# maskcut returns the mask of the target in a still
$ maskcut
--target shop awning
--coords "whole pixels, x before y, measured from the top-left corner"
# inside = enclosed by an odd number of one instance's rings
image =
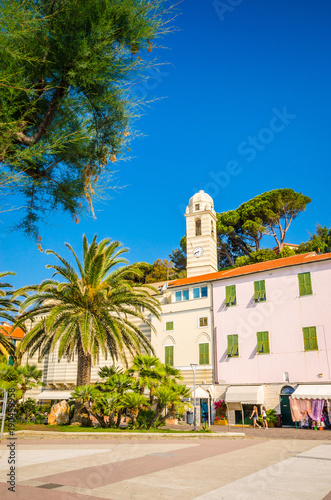
[[[326,384],[324,385],[299,385],[291,395],[292,398],[297,399],[322,399],[331,400],[331,384]]]
[[[230,386],[227,390],[225,396],[225,402],[228,403],[256,404],[264,404],[264,390],[262,385],[258,386]]]
[[[71,393],[73,391],[68,391],[46,390],[34,396],[31,397],[36,400],[65,400],[70,399],[72,398]]]

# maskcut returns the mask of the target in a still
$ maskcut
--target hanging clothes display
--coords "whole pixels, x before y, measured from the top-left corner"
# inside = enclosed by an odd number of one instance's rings
[[[321,420],[322,412],[324,407],[325,401],[324,399],[316,399],[312,400],[311,410],[310,413],[308,410],[308,413],[312,420],[316,422],[320,422]]]
[[[327,413],[329,422],[331,422],[331,400],[327,400],[326,403]]]
[[[289,399],[290,403],[290,407],[292,419],[295,423],[296,422],[303,420],[306,416],[308,412],[309,416],[312,412],[312,403],[310,400],[304,399],[293,399],[290,397]]]

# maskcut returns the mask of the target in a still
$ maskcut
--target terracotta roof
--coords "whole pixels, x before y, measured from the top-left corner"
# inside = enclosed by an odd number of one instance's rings
[[[15,339],[23,339],[25,334],[23,330],[20,328],[19,327],[15,328],[13,332],[12,331],[12,326],[6,323],[0,323],[1,330],[0,330],[2,334],[6,337],[9,337]]]
[[[318,255],[314,252],[302,254],[254,264],[249,265],[203,275],[176,280],[169,282],[169,287],[174,287],[209,281],[219,280],[234,277],[270,270],[280,268],[298,265],[331,259],[331,253],[320,254]]]

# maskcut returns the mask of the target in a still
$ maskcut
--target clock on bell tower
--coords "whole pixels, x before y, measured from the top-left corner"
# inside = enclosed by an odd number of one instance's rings
[[[189,204],[186,210],[186,229],[187,251],[187,277],[191,277],[211,273],[217,271],[217,251],[216,214],[214,207],[213,199],[206,193],[202,189],[189,200]]]

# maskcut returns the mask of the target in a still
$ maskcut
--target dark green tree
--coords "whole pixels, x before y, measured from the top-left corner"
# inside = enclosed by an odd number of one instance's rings
[[[272,235],[277,245],[279,254],[283,251],[287,232],[292,222],[298,214],[305,210],[307,204],[311,202],[310,198],[291,189],[276,189],[257,196],[241,205],[237,209],[217,214],[217,239],[218,265],[219,269],[226,267],[267,260],[274,257],[275,253],[269,249],[261,249],[260,244],[264,235]],[[320,243],[323,248],[322,240],[327,239],[325,227],[309,244],[309,248],[316,247]],[[178,257],[179,250],[177,248],[170,256]]]
[[[185,236],[181,238],[180,243],[180,247],[172,251],[169,255],[170,260],[173,262],[175,268],[179,271],[184,271],[186,270],[187,260],[186,236]]]
[[[36,236],[38,219],[45,219],[51,210],[61,209],[69,213],[77,221],[80,213],[89,208],[94,216],[92,201],[95,190],[120,154],[126,151],[128,140],[133,137],[132,121],[138,116],[141,103],[134,93],[134,84],[146,77],[146,69],[156,64],[150,53],[156,40],[169,31],[169,13],[171,9],[166,0],[0,0],[0,175],[0,180],[17,176],[17,189],[26,199],[27,212],[19,227]]]
[[[317,225],[316,230],[312,235],[311,233],[309,240],[305,243],[301,243],[298,249],[300,253],[305,252],[310,252],[314,251],[323,253],[331,251],[331,228],[328,229],[326,226]]]

